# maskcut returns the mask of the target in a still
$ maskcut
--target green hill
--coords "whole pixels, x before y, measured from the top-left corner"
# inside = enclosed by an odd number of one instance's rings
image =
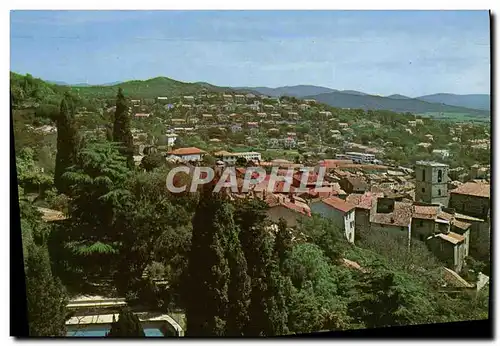
[[[139,80],[129,81],[110,86],[92,86],[78,87],[74,86],[70,89],[85,97],[111,98],[117,94],[118,88],[122,88],[125,94],[130,97],[143,98],[155,98],[161,96],[166,96],[170,97],[200,93],[204,90],[222,92],[224,88],[220,88],[203,83],[186,83],[178,81],[165,77],[156,77],[156,78],[145,80]]]

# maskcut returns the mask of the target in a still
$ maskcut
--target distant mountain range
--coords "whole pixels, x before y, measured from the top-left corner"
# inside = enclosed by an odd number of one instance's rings
[[[48,81],[46,82],[50,83],[63,86],[80,87],[100,86],[112,86],[117,85],[121,83],[123,83],[119,81],[115,82],[96,85],[85,83],[70,84],[65,82],[59,81]]]
[[[258,87],[246,87],[243,89],[252,90],[272,97],[291,96],[299,98],[312,98],[335,107],[350,108],[377,109],[385,109],[400,112],[415,112],[419,113],[436,112],[463,113],[489,116],[490,104],[490,96],[485,94],[479,94],[461,95],[440,93],[413,98],[399,94],[395,94],[384,97],[365,93],[353,90],[338,90],[324,87],[309,85],[299,85],[274,88]]]
[[[431,113],[454,113],[467,114],[479,117],[489,117],[491,113],[487,110],[473,109],[469,108],[454,106],[441,103],[434,103],[423,101],[419,99],[405,98],[400,95],[392,95],[392,97],[385,97],[369,95],[358,95],[348,94],[341,92],[333,92],[323,94],[306,96],[305,98],[311,98],[334,107],[345,108],[359,108],[369,110],[390,110],[396,112],[409,112],[418,114]]]
[[[333,89],[325,87],[310,85],[297,85],[295,86],[287,86],[274,88],[262,87],[238,87],[233,89],[244,90],[250,90],[265,95],[273,97],[290,96],[290,97],[303,98],[306,96],[334,92],[340,92],[348,94],[361,95],[368,95],[359,91],[351,90],[341,90]]]
[[[418,99],[428,102],[439,103],[456,106],[469,108],[476,109],[486,110],[490,111],[490,95],[482,94],[474,94],[460,95],[454,94],[438,93],[440,94],[435,94],[418,97]]]

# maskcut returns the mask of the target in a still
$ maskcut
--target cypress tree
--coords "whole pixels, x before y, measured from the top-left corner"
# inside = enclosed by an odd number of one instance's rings
[[[133,144],[133,140],[130,127],[130,118],[128,112],[128,108],[127,103],[125,97],[121,88],[119,88],[116,101],[116,110],[114,119],[113,132],[113,141],[121,144],[121,154],[127,158],[127,164],[130,169],[134,169],[133,151],[134,153]]]
[[[266,205],[258,200],[248,200],[238,205],[235,218],[240,228],[240,240],[247,262],[249,275],[251,279],[251,287],[250,302],[248,310],[249,322],[245,327],[244,332],[246,336],[266,336],[281,335],[286,333],[287,315],[285,305],[283,280],[276,262],[273,258],[273,247],[272,238],[268,230],[265,226],[265,213]]]
[[[274,246],[274,254],[276,259],[278,263],[279,268],[282,273],[286,271],[284,267],[285,260],[286,260],[292,247],[292,235],[289,229],[287,229],[287,225],[285,220],[280,218],[278,225],[278,231],[276,235]]]
[[[228,289],[230,278],[230,271],[225,249],[226,237],[226,227],[232,223],[232,213],[228,205],[219,195],[215,195],[207,184],[202,194],[192,222],[193,227],[191,247],[188,259],[188,284],[185,291],[187,326],[186,335],[193,336],[223,336],[225,332],[225,320],[229,301],[228,294]]]
[[[120,312],[118,320],[112,324],[110,332],[106,335],[109,337],[145,337],[144,331],[137,316],[128,309],[124,309]]]
[[[60,193],[67,193],[67,185],[62,177],[65,171],[76,163],[79,141],[78,130],[77,132],[74,116],[74,106],[71,97],[69,93],[66,92],[61,102],[59,114],[56,119],[57,133],[57,149],[55,170],[54,177],[54,184]]]
[[[279,270],[277,262],[273,259],[273,247],[272,240],[266,228],[261,225],[252,228],[246,238],[252,241],[245,244],[245,248],[249,264],[249,272],[251,279],[251,290],[249,310],[249,318],[250,322],[245,329],[245,335],[250,336],[270,336],[286,334],[287,314],[285,305],[284,282]]]
[[[53,276],[52,274],[48,252],[45,246],[32,244],[27,251],[26,266],[26,295],[28,312],[29,336],[65,336],[65,327],[67,296],[64,288],[58,279]]]
[[[230,281],[228,289],[228,298],[229,302],[227,315],[226,336],[243,336],[245,328],[249,322],[248,307],[250,301],[251,285],[250,278],[247,273],[247,263],[239,241],[237,229],[232,219],[227,227],[228,233],[227,246],[227,255],[230,272]]]

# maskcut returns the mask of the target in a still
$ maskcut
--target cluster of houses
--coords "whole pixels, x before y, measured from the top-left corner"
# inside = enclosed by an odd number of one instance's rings
[[[479,242],[489,241],[490,225],[490,183],[480,180],[472,180],[454,187],[448,176],[449,166],[440,162],[418,161],[414,168],[392,167],[372,163],[373,158],[361,155],[355,160],[344,157],[337,159],[321,160],[308,174],[305,192],[302,177],[304,173],[303,165],[284,160],[262,161],[260,153],[254,152],[233,153],[225,151],[212,153],[222,165],[237,165],[238,198],[250,193],[252,197],[261,198],[269,205],[268,216],[275,223],[282,217],[290,227],[295,227],[302,219],[317,214],[329,219],[344,232],[346,239],[353,244],[358,237],[376,232],[388,233],[403,239],[409,247],[413,239],[424,241],[435,255],[456,272],[463,268],[465,257],[470,254],[474,257],[484,255],[475,253],[481,249]],[[243,180],[247,166],[277,167],[283,170],[283,176],[290,167],[296,168],[289,189],[284,189],[286,181],[276,181],[271,193],[268,187],[270,177],[252,187],[249,192],[242,193]],[[199,161],[207,153],[197,148],[181,148],[170,151],[169,155],[178,157],[182,161]],[[326,173],[322,181],[318,180],[319,168],[324,168]],[[248,164],[242,167],[237,164],[238,158],[244,158]]]
[[[245,131],[251,141],[251,136],[260,133],[267,137],[267,146],[272,149],[287,149],[306,148],[307,140],[304,135],[293,132],[301,116],[306,112],[312,112],[315,116],[332,121],[338,125],[339,130],[333,130],[332,138],[342,139],[344,135],[350,131],[349,124],[341,122],[321,105],[317,105],[315,100],[303,100],[298,103],[289,101],[285,99],[275,98],[250,93],[244,94],[217,94],[204,93],[200,94],[169,98],[165,96],[159,97],[155,100],[131,100],[130,114],[137,119],[149,118],[154,112],[164,125],[176,133],[195,133],[202,129],[215,128],[224,133],[237,133]],[[211,138],[210,142],[218,142],[221,138]],[[308,142],[316,143],[312,135]],[[107,112],[113,112],[115,108],[111,107]]]

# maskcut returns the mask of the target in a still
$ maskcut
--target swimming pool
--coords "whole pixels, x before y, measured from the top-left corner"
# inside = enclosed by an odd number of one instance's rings
[[[94,324],[92,325],[87,325],[67,326],[67,330],[66,337],[105,337],[111,328],[111,324]],[[146,323],[143,327],[146,337],[163,337],[164,335],[161,329],[163,323]]]

